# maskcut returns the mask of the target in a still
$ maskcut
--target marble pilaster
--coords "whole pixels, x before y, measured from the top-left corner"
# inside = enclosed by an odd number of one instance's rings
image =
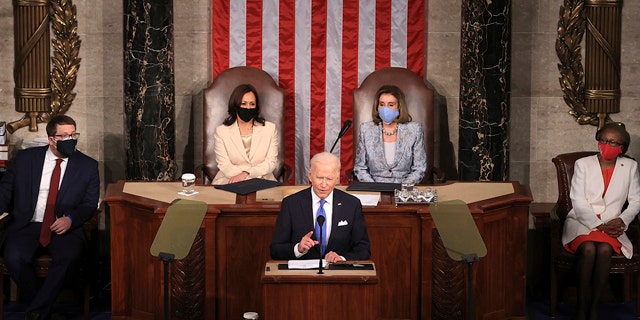
[[[130,180],[173,180],[177,171],[175,163],[175,98],[173,20],[173,0],[124,0],[124,74],[125,140],[127,145],[126,178]]]
[[[462,180],[500,181],[509,179],[509,135],[511,47],[511,0],[463,0],[462,4],[460,106],[459,147],[459,177]]]

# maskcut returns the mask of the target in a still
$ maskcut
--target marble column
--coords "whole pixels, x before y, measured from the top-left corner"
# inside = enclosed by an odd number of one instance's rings
[[[126,178],[130,180],[173,180],[177,171],[175,160],[175,100],[174,67],[173,14],[173,0],[123,0],[124,18],[124,82],[125,138],[127,147]]]
[[[510,81],[511,59],[511,0],[462,0],[460,105],[459,146],[459,179],[464,180],[497,181],[508,180],[509,168]]]

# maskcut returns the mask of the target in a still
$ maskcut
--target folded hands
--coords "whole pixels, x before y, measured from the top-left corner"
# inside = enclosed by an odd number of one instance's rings
[[[603,232],[612,237],[616,238],[622,235],[624,232],[626,226],[625,225],[621,218],[617,218],[602,224],[601,225],[597,227],[597,229]]]

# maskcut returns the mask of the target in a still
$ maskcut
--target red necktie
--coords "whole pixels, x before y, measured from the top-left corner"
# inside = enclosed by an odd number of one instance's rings
[[[60,180],[61,170],[60,164],[63,160],[59,158],[56,160],[56,164],[51,177],[48,196],[40,235],[40,242],[43,247],[48,246],[51,240],[51,231],[50,227],[55,219],[55,205],[58,192],[58,188]]]

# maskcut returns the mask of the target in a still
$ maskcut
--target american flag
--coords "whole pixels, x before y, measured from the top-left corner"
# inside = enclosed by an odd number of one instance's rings
[[[212,46],[213,78],[230,67],[241,66],[251,66],[263,69],[285,90],[285,132],[294,134],[285,134],[285,163],[295,169],[296,184],[308,184],[307,172],[310,157],[319,152],[330,150],[345,120],[352,119],[352,93],[371,72],[384,67],[404,67],[424,76],[426,20],[426,0],[212,0]],[[341,140],[333,153],[340,155],[343,171],[353,165],[353,139],[350,131]]]

